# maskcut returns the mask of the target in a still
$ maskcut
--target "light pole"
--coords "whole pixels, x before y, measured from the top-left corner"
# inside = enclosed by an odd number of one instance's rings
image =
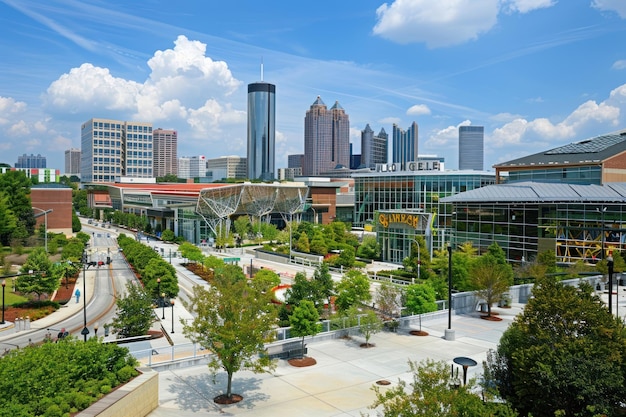
[[[44,217],[44,245],[46,253],[48,253],[47,246],[47,214],[53,211],[52,209],[44,210],[36,207],[32,207],[32,209],[36,210],[40,210],[42,213],[38,215],[33,216],[36,217],[40,217],[43,213]]]
[[[83,302],[84,306],[83,310],[84,314],[84,327],[81,332],[84,338],[85,343],[87,341],[87,337],[89,333],[89,330],[87,326],[86,307],[86,300],[87,296],[86,291],[86,276],[87,262],[88,260],[86,252],[83,252]]]
[[[452,248],[449,243],[447,247],[448,253],[448,327],[445,331],[445,340],[454,340],[455,336],[454,332],[451,328],[452,306]]]
[[[159,297],[161,292],[160,290],[160,286],[161,280],[160,278],[157,278],[157,282],[158,286],[157,291],[157,297]]]
[[[414,243],[417,245],[418,249],[418,255],[417,272],[417,276],[419,282],[420,276],[421,259],[420,256],[420,246],[417,240],[417,238],[414,238]]]
[[[171,332],[173,335],[174,331],[174,307],[175,301],[172,299],[170,302],[172,310],[172,328]]]
[[[166,319],[165,318],[165,312],[164,314],[165,308],[165,292],[161,293],[161,297],[162,311],[162,320]]]
[[[608,285],[609,289],[608,294],[608,306],[610,314],[612,314],[612,290],[613,282],[612,278],[614,269],[614,261],[611,253],[609,256],[605,259],[607,259],[608,273]]]
[[[5,292],[6,280],[3,279],[2,282],[2,319],[0,323],[1,324],[5,324]]]
[[[289,263],[291,263],[292,247],[292,231],[293,217],[293,213],[290,213],[289,233]]]

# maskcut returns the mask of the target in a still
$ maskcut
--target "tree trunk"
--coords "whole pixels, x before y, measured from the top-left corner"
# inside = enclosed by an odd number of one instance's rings
[[[231,398],[232,394],[232,381],[233,373],[230,371],[228,371],[227,374],[227,389],[226,394],[227,398]]]
[[[304,359],[304,346],[305,348],[304,342],[305,336],[302,336],[302,341],[301,354],[301,358]]]

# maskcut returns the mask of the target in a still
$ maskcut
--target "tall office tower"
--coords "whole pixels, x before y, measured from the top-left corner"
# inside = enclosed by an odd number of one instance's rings
[[[173,130],[166,130],[160,128],[153,130],[153,171],[155,177],[163,177],[170,174],[177,175],[178,173],[177,140],[177,131]]]
[[[302,168],[304,159],[304,154],[294,154],[292,155],[288,155],[288,168]]]
[[[339,165],[349,167],[350,160],[349,149],[349,117],[337,101],[329,111],[319,96],[307,112],[305,118],[305,134],[303,172],[303,176],[315,176],[333,170]]]
[[[264,181],[272,181],[275,177],[275,85],[262,82],[253,83],[248,85],[248,131],[247,135],[248,145],[247,151],[248,179],[260,179]]]
[[[482,171],[484,168],[484,126],[459,126],[459,170],[477,170]]]
[[[120,181],[122,177],[139,178],[153,178],[153,140],[151,123],[118,121],[114,120],[93,118],[81,125],[81,182],[113,182]]]
[[[178,159],[178,177],[187,179],[196,178],[202,178],[207,176],[207,161],[204,155],[198,155],[200,156],[186,157],[182,157]]]
[[[65,151],[65,175],[80,175],[80,165],[81,153],[80,149],[72,148]]]
[[[377,164],[386,164],[388,160],[388,136],[382,127],[378,135],[374,135],[374,131],[370,127],[368,123],[365,128],[361,133],[361,165],[370,168],[374,169]]]
[[[405,131],[394,124],[392,134],[393,141],[392,158],[392,163],[400,163],[402,167],[408,162],[417,161],[418,157],[418,126],[416,122],[413,122],[410,128]]]
[[[212,177],[212,181],[234,178],[243,179],[247,178],[247,159],[239,156],[223,156],[218,158],[208,159],[206,161],[206,165],[207,177]]]
[[[24,154],[21,156],[19,156],[14,168],[46,168],[46,157],[39,155],[41,154],[35,155],[34,154],[28,155]]]

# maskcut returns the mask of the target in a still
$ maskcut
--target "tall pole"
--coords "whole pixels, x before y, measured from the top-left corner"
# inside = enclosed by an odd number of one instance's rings
[[[173,335],[174,331],[174,305],[175,301],[172,299],[170,302],[172,310],[172,328],[171,332]]]
[[[614,262],[613,258],[611,254],[608,254],[610,255],[606,258],[607,260],[608,272],[608,306],[610,314],[612,314],[612,290],[613,282],[612,278],[614,269]]]
[[[292,247],[292,231],[293,217],[293,213],[290,213],[289,236],[289,263],[291,263]]]
[[[162,312],[162,320],[166,319],[165,318],[165,312],[164,314],[165,308],[165,293],[161,293]]]
[[[81,333],[84,337],[84,341],[87,342],[87,337],[89,333],[89,330],[87,326],[86,305],[86,280],[87,258],[87,254],[85,251],[83,254],[83,302],[84,306],[83,310],[84,320],[84,327]]]
[[[420,278],[420,269],[421,265],[420,250],[420,246],[417,240],[417,238],[414,238],[414,243],[417,245],[418,249],[418,256],[417,271],[417,275],[418,281]]]
[[[448,255],[448,310],[448,329],[451,329],[452,299],[452,249],[451,245],[447,245]]]
[[[2,282],[2,319],[0,323],[1,324],[5,324],[5,292],[6,280],[3,279]]]

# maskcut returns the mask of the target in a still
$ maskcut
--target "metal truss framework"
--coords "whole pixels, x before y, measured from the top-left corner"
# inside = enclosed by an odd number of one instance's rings
[[[308,187],[303,185],[279,184],[250,184],[246,183],[216,188],[208,188],[200,191],[196,208],[196,212],[204,219],[213,232],[217,235],[219,226],[230,228],[230,216],[243,214],[268,221],[271,213],[279,213],[287,223],[287,214],[292,219],[294,214],[303,210],[308,193]]]

